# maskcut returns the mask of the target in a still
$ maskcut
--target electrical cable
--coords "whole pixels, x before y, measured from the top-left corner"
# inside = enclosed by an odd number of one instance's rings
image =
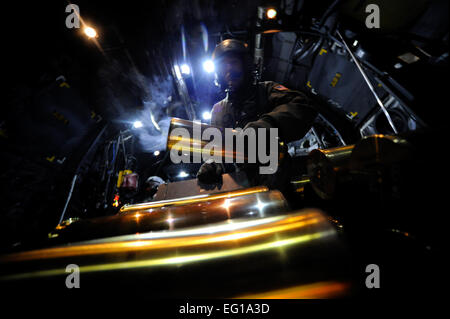
[[[58,224],[58,226],[62,222],[64,217],[73,192],[76,181],[79,175],[75,174],[72,181],[70,190],[63,210],[59,221]]]
[[[325,12],[320,20],[319,25],[319,29],[323,26],[327,19],[333,11],[337,5],[342,1],[340,0],[335,0]]]
[[[339,36],[346,49],[352,58],[357,67],[364,79],[370,90],[374,96],[377,102],[381,109],[384,113],[389,123],[395,134],[399,134],[387,110],[380,99],[368,77],[364,71],[359,63],[359,62],[349,47],[340,33],[339,30],[336,30],[337,35]]]

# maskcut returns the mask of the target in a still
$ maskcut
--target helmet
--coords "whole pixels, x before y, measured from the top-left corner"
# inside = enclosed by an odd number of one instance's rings
[[[214,61],[218,60],[226,54],[231,53],[239,54],[240,55],[244,55],[249,54],[248,45],[248,44],[236,39],[226,39],[217,45],[213,52],[212,56],[212,60]]]
[[[212,56],[212,60],[216,65],[220,64],[223,57],[228,54],[234,54],[238,56],[242,59],[244,70],[244,75],[245,77],[244,82],[248,83],[251,82],[252,74],[252,68],[253,66],[248,44],[240,40],[234,39],[226,39],[218,44],[214,50]],[[223,90],[227,89],[227,85],[224,79],[216,71],[215,78],[215,84]]]

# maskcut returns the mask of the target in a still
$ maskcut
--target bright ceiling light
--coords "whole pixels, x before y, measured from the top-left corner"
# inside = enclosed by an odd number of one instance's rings
[[[136,121],[133,123],[133,127],[135,128],[139,128],[143,127],[143,123],[140,121]]]
[[[204,113],[203,111],[202,117],[204,120],[208,120],[211,119],[211,112],[209,112],[205,111]]]
[[[215,68],[214,64],[212,60],[207,60],[203,63],[203,67],[206,72],[210,73],[214,72]]]
[[[156,150],[153,154],[155,155],[153,156],[157,156],[160,155],[160,151]]]
[[[95,38],[97,35],[97,33],[95,29],[91,27],[85,27],[84,29],[84,33],[90,38]]]
[[[276,17],[277,13],[277,11],[275,9],[271,8],[272,9],[268,9],[266,13],[268,19],[274,19]]]
[[[190,68],[188,64],[182,64],[181,67],[181,73],[187,75],[189,75],[191,71],[190,72]]]

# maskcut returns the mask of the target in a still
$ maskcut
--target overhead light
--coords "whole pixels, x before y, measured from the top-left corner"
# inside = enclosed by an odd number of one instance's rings
[[[153,156],[159,156],[160,155],[160,151],[156,150],[153,154],[155,155]]]
[[[189,75],[191,71],[189,65],[185,63],[181,65],[181,73],[187,75]]]
[[[91,27],[85,27],[84,29],[84,33],[90,38],[95,38],[97,35],[97,33],[95,29]]]
[[[206,72],[210,73],[214,72],[215,68],[214,64],[212,60],[207,60],[203,63],[203,67]]]
[[[202,117],[204,120],[208,120],[211,119],[211,112],[209,112],[205,111],[204,113],[203,111]]]
[[[133,127],[135,128],[139,128],[143,127],[143,123],[140,121],[136,121],[133,123]]]
[[[277,11],[275,9],[271,8],[267,10],[266,15],[268,19],[274,19],[276,17],[277,13]]]
[[[188,174],[184,171],[181,171],[178,176],[178,177],[183,178],[187,177],[190,175]]]

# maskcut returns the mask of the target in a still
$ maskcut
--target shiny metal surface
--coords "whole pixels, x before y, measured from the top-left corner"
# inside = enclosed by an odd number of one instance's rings
[[[255,218],[286,213],[288,210],[288,206],[282,194],[277,191],[268,191],[266,187],[255,187],[236,191],[209,195],[202,195],[172,200],[144,203],[125,207],[120,214],[111,216],[77,221],[67,226],[59,225],[52,234],[51,242],[55,244],[76,242],[93,239],[154,231],[172,230],[215,223],[230,219],[251,217]]]
[[[121,213],[126,212],[140,210],[144,210],[152,208],[156,208],[166,206],[178,206],[187,204],[198,203],[204,202],[217,199],[238,197],[239,196],[252,194],[264,192],[268,192],[268,188],[264,186],[258,186],[241,190],[237,190],[229,192],[213,194],[204,194],[186,197],[153,202],[143,203],[131,205],[124,205],[120,210]]]
[[[194,227],[182,230],[151,232],[50,248],[12,254],[0,257],[1,285],[24,285],[44,283],[50,287],[61,284],[66,275],[65,266],[69,263],[79,265],[85,289],[102,287],[111,293],[119,291],[132,294],[133,287],[148,288],[147,295],[158,297],[201,297],[205,298],[255,296],[263,297],[271,294],[274,298],[288,294],[293,298],[332,297],[349,295],[351,285],[346,273],[348,256],[327,216],[318,210],[303,210],[284,215],[258,218],[229,219],[207,227]],[[242,198],[233,198],[230,203],[222,202],[222,210],[229,211]],[[270,207],[270,202],[258,202],[257,212],[261,213]],[[245,196],[276,195],[277,193],[269,192]]]
[[[303,193],[304,191],[305,186],[311,183],[311,181],[309,177],[308,176],[304,176],[304,177],[290,181],[290,183],[294,192],[299,193]]]
[[[363,138],[362,140],[357,143],[353,151],[350,159],[349,166],[352,170],[356,170],[369,169],[374,166],[381,165],[390,164],[406,160],[411,159],[413,155],[413,147],[405,139],[395,136],[378,134]]]
[[[224,144],[225,138],[225,129],[198,122],[185,120],[176,118],[172,118],[170,124],[168,132],[167,147],[168,151],[176,150],[180,152],[185,152],[191,154],[194,156],[201,156],[204,148],[208,144],[214,140],[207,140],[202,138],[204,131],[209,128],[217,128],[221,133],[221,139],[213,142],[219,143],[219,150],[215,148],[214,149],[213,155],[217,155],[222,157],[223,161],[226,159],[231,160],[241,159],[246,160],[245,154],[240,153],[235,150],[225,150]],[[179,129],[186,130],[189,134],[189,138],[186,138],[174,133]],[[232,130],[234,132],[238,131]]]
[[[413,147],[404,139],[400,137],[384,135],[379,134],[365,137],[354,145],[323,150],[320,149],[314,150],[308,155],[307,169],[312,185],[316,193],[323,199],[330,199],[334,197],[338,184],[342,186],[351,181],[359,174],[359,181],[371,171],[378,169],[382,166],[388,166],[392,164],[413,159]]]
[[[320,149],[312,150],[308,156],[307,167],[308,174],[312,186],[316,193],[323,199],[329,199],[333,197],[338,181],[339,172],[347,168],[351,154],[354,148],[354,145],[340,147],[327,149],[324,150]]]
[[[232,162],[247,162],[248,158],[248,153],[244,150],[239,151],[235,141],[233,143],[230,147],[226,149],[225,137],[226,137],[225,129],[230,130],[226,133],[238,134],[238,130],[227,128],[216,127],[199,122],[180,119],[176,118],[172,118],[170,124],[168,132],[167,147],[167,151],[176,151],[198,159],[207,151],[204,149],[207,144],[211,151],[211,155],[217,156],[221,156],[223,162],[231,163]],[[221,133],[219,138],[204,139],[203,132],[209,128],[215,128]],[[279,162],[282,161],[287,151],[287,147],[283,141],[278,141]],[[176,133],[180,129],[186,130],[189,137],[183,136]]]

